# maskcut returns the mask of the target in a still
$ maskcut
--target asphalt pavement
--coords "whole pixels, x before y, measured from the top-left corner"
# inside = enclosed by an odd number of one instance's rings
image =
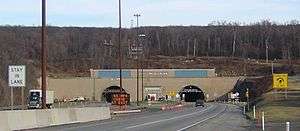
[[[113,117],[113,119],[108,120],[85,123],[72,124],[66,125],[49,127],[45,128],[35,129],[34,131],[93,131],[187,131],[193,131],[204,130],[211,131],[215,130],[230,131],[240,131],[249,130],[250,123],[242,114],[242,113],[238,106],[232,105],[213,103],[209,103],[204,107],[190,107],[177,110],[166,111],[150,112],[134,114],[131,114],[119,117]]]

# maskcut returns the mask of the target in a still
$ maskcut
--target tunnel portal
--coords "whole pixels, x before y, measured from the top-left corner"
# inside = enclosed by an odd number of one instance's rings
[[[102,96],[106,102],[111,103],[113,102],[113,95],[118,94],[122,94],[129,95],[124,89],[118,86],[111,86],[107,88],[103,91]],[[129,102],[130,100],[128,99],[127,101]]]
[[[180,97],[180,99],[185,101],[186,102],[194,102],[199,99],[204,100],[205,100],[204,92],[198,87],[197,86],[189,85],[184,87],[183,87],[179,93]]]

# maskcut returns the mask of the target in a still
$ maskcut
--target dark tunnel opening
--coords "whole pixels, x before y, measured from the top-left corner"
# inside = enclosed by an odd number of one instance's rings
[[[120,86],[111,86],[107,88],[103,91],[102,96],[103,99],[104,97],[103,101],[104,100],[109,103],[112,103],[113,101],[113,95],[118,94],[124,94],[128,95],[124,89],[119,87]],[[129,101],[128,99],[127,101]]]
[[[238,81],[233,90],[233,93],[237,93],[238,91],[239,95],[240,101],[245,102],[247,102],[247,98],[246,96],[247,88],[249,92],[249,99],[255,99],[257,90],[256,86],[254,85],[254,81],[248,80],[241,80],[243,81]]]
[[[185,86],[179,93],[180,97],[180,99],[185,101],[186,102],[194,102],[199,99],[204,100],[205,100],[205,96],[204,93],[199,87],[191,85],[187,85],[189,86]]]

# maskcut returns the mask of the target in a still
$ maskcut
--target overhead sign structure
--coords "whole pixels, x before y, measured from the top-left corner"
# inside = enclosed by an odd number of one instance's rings
[[[288,74],[273,74],[273,88],[276,89],[284,89],[288,88]]]
[[[9,75],[9,77],[8,82],[10,87],[25,87],[26,81],[25,75],[26,71],[26,67],[23,65],[19,66],[9,66],[9,71],[8,69]]]

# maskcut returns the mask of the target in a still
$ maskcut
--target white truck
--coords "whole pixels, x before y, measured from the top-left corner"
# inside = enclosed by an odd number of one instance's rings
[[[43,108],[42,107],[42,90],[30,90],[29,93],[29,99],[28,108],[33,109]],[[46,91],[46,104],[47,108],[51,108],[54,102],[54,91]]]

